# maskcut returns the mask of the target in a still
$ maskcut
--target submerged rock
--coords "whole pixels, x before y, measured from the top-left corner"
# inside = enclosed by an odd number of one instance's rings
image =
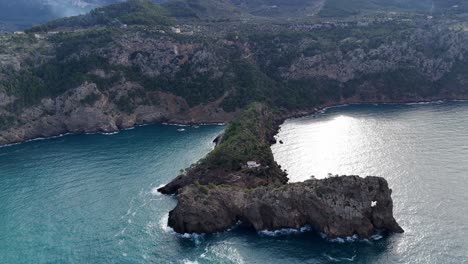
[[[337,237],[357,235],[363,238],[368,238],[378,231],[388,231],[402,234],[403,230],[393,217],[393,203],[391,197],[391,191],[385,179],[378,177],[341,176],[318,180],[311,180],[301,183],[286,184],[281,186],[265,186],[249,189],[241,188],[234,186],[220,186],[190,185],[179,191],[177,207],[169,213],[169,225],[178,233],[211,233],[223,231],[233,226],[236,222],[241,221],[257,230],[276,230],[286,228],[298,228],[308,225],[330,237]]]

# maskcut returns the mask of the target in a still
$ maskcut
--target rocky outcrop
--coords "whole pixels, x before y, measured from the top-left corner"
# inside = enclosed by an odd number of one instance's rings
[[[284,228],[298,228],[308,225],[330,237],[340,237],[356,235],[367,239],[378,231],[386,231],[400,233],[404,230],[398,225],[393,216],[393,205],[391,197],[391,191],[385,179],[377,177],[340,176],[319,180],[311,180],[301,183],[287,184],[280,186],[267,186],[249,189],[221,186],[214,186],[194,185],[183,189],[178,196],[178,205],[169,215],[169,225],[178,233],[212,233],[226,230],[239,221],[256,230],[276,230]]]
[[[168,224],[178,233],[212,233],[226,230],[240,221],[256,230],[274,230],[286,228],[300,228],[307,225],[331,237],[358,235],[367,239],[379,230],[399,233],[403,231],[393,217],[393,206],[391,191],[385,179],[377,177],[361,178],[357,176],[333,177],[321,180],[311,180],[300,183],[288,184],[287,175],[274,160],[270,147],[270,138],[278,130],[280,113],[271,111],[265,105],[253,104],[239,115],[226,130],[214,151],[187,170],[158,191],[165,194],[177,194],[179,204],[170,212]],[[251,167],[244,165],[252,160],[259,166]]]

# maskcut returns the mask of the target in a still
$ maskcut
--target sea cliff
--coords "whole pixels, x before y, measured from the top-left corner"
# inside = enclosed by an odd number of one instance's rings
[[[288,184],[287,175],[274,160],[270,147],[273,136],[276,132],[281,121],[280,114],[261,104],[253,104],[244,111],[230,124],[215,150],[158,191],[166,194],[177,194],[178,204],[175,209],[170,212],[168,225],[180,233],[212,233],[227,230],[239,221],[256,230],[275,230],[285,228],[300,228],[307,225],[330,237],[337,237],[357,235],[366,239],[379,231],[404,232],[393,217],[393,203],[391,197],[391,191],[385,179],[377,177],[339,176],[321,180],[311,180],[301,183]]]

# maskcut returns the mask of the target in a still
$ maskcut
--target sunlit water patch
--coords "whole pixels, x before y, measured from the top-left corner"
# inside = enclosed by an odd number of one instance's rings
[[[405,234],[392,236],[386,240],[390,248],[383,255],[386,260],[402,263],[451,263],[468,262],[468,152],[468,102],[458,102],[444,103],[432,103],[404,105],[365,105],[331,108],[319,115],[289,120],[283,124],[277,138],[281,142],[273,146],[273,152],[278,163],[287,171],[292,182],[304,181],[312,177],[324,178],[331,174],[363,175],[373,175],[386,177],[393,191],[396,218],[405,230]],[[359,253],[355,260],[359,261]]]

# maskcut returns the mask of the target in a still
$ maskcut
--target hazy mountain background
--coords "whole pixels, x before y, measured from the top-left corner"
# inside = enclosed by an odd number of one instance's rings
[[[468,9],[466,1],[460,0],[168,0],[173,10],[184,10],[183,14],[188,9],[192,10],[195,16],[214,16],[219,17],[246,14],[256,16],[290,16],[290,17],[319,15],[325,17],[345,16],[356,15],[366,11],[406,11],[432,13],[437,12],[455,12]],[[0,0],[0,31],[9,31],[20,30],[58,18],[86,13],[94,8],[122,1],[123,0]],[[155,2],[164,2],[167,0],[155,0]]]
[[[0,29],[7,30],[18,30],[26,28],[32,25],[43,23],[57,18],[76,15],[85,13],[96,7],[112,3],[119,0],[0,0]]]
[[[82,14],[86,13],[95,8],[106,5],[119,2],[123,2],[125,0],[0,0],[0,31],[8,31],[21,30],[30,27],[30,26],[44,23],[54,19]],[[161,2],[165,0],[155,0],[155,2]]]

